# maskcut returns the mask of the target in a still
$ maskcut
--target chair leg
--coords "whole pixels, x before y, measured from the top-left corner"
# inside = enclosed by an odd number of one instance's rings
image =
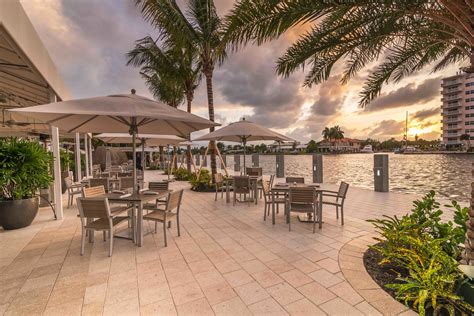
[[[175,224],[177,224],[177,228],[178,236],[180,236],[180,229],[179,220],[179,216],[177,216],[176,219],[177,223]]]
[[[164,238],[164,242],[166,248],[167,246],[167,237],[166,226],[166,222],[163,222],[163,226]]]
[[[82,256],[84,254],[84,250],[85,244],[86,234],[87,230],[83,227],[82,228],[81,240],[81,244],[80,255]]]
[[[337,205],[336,206],[336,218],[339,219],[339,209]]]
[[[168,229],[172,228],[171,227],[171,221],[168,221]]]
[[[106,239],[106,232],[104,229],[103,234],[103,240],[105,243]]]
[[[157,223],[159,222],[155,221],[155,235],[157,232]]]
[[[289,229],[290,232],[291,230],[291,225],[290,212],[287,212],[287,221]]]
[[[317,219],[316,214],[316,207],[314,207],[313,218],[313,234],[315,233],[316,223],[316,217]]]
[[[264,208],[264,221],[266,221],[267,211],[267,203],[265,203]]]
[[[344,225],[344,217],[343,204],[341,207],[341,225]]]
[[[215,201],[217,201],[218,192],[218,188],[216,183],[215,197]]]
[[[109,257],[111,257],[113,252],[113,229],[110,229],[109,232],[111,236],[110,240],[109,249]]]

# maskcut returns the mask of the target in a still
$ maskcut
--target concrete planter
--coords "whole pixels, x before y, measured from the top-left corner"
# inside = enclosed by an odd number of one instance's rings
[[[33,197],[33,198],[17,200],[6,200],[0,201],[0,225],[6,230],[11,230],[25,227],[30,225],[36,216],[38,211],[39,205],[38,197]]]

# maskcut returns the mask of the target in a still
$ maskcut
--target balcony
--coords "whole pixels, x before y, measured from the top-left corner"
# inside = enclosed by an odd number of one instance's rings
[[[461,115],[461,111],[443,111],[442,114],[444,116],[457,115]]]
[[[441,100],[444,102],[445,101],[459,100],[462,99],[462,95],[460,93],[456,95],[449,95],[443,96]]]
[[[447,80],[442,82],[441,86],[444,87],[448,87],[452,86],[459,85],[463,82],[462,81],[461,79],[454,79],[452,80]]]
[[[441,123],[457,123],[462,121],[461,117],[456,117],[458,118],[449,118],[442,120],[441,119]]]

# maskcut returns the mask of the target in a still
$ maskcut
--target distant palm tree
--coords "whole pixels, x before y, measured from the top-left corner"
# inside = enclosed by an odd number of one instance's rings
[[[331,129],[329,127],[325,127],[322,133],[324,139],[326,140],[330,140],[332,135],[331,134]]]
[[[460,136],[460,140],[464,142],[465,140],[466,142],[466,146],[468,152],[470,148],[470,135],[466,133]]]
[[[175,0],[135,0],[136,5],[140,10],[144,18],[157,28],[160,33],[161,40],[173,42],[176,47],[186,48],[192,46],[198,53],[203,73],[206,79],[209,119],[214,122],[213,82],[212,80],[214,70],[216,66],[223,62],[226,56],[222,41],[223,33],[223,26],[220,18],[217,14],[213,0],[187,0],[187,9],[185,13],[181,10]],[[217,173],[215,142],[211,142],[211,170],[213,175]],[[210,127],[210,131],[214,131],[214,127]]]
[[[335,63],[341,60],[345,65],[341,82],[346,83],[365,67],[380,59],[384,60],[378,67],[372,70],[361,93],[360,105],[365,106],[380,94],[382,86],[390,80],[396,82],[430,64],[434,63],[433,71],[438,71],[452,64],[460,64],[467,60],[469,66],[463,69],[469,73],[474,73],[474,5],[472,1],[460,0],[414,0],[372,1],[358,0],[326,1],[304,0],[293,1],[285,0],[241,0],[235,6],[226,20],[226,41],[234,50],[249,42],[260,44],[275,39],[288,30],[297,26],[307,25],[309,30],[303,34],[278,60],[277,71],[279,75],[288,76],[306,66],[309,70],[304,81],[304,86],[310,86],[327,80]]]
[[[158,96],[166,92],[154,91],[160,86],[155,86],[153,81],[146,80],[150,74],[159,73],[162,80],[170,82],[170,94],[173,88],[181,89],[186,98],[187,106],[187,111],[191,113],[195,90],[198,86],[200,82],[202,69],[197,52],[191,45],[186,48],[175,47],[177,46],[170,41],[163,43],[163,48],[159,47],[154,39],[148,36],[135,42],[135,49],[130,51],[127,55],[129,59],[126,65],[132,65],[137,67],[141,67],[141,74],[145,77],[147,85],[154,96],[162,100],[164,100]],[[191,173],[191,148],[189,144],[187,147],[187,170]]]

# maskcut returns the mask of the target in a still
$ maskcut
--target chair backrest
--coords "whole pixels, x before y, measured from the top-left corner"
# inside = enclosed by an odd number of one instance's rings
[[[89,197],[91,197],[103,195],[106,193],[103,185],[99,185],[101,186],[89,187],[83,187],[82,196],[86,198]]]
[[[100,174],[100,178],[108,178],[110,177],[110,173],[108,170],[107,172],[103,172]]]
[[[180,209],[183,194],[184,190],[182,189],[180,190],[174,191],[168,194],[166,209],[167,213],[173,211],[175,208],[177,211],[178,214]]]
[[[224,177],[223,177],[222,173],[216,173],[215,176],[215,182],[219,184],[220,184],[224,181]]]
[[[91,178],[90,180],[89,178],[89,183],[90,187],[103,186],[106,191],[108,192],[109,190],[109,182],[108,178]]]
[[[304,177],[286,177],[286,183],[295,183],[304,184],[305,182],[305,181]]]
[[[262,176],[262,174],[263,172],[261,167],[246,167],[246,174],[250,176]]]
[[[91,197],[87,198],[77,198],[77,203],[79,210],[79,212],[81,219],[86,218],[91,218],[110,219],[111,215],[108,199],[104,197]]]
[[[249,176],[235,176],[233,179],[233,184],[234,188],[241,189],[250,189],[250,180]]]
[[[275,177],[275,175],[270,175],[270,179],[269,183],[270,181],[269,185],[270,183],[270,188],[274,187],[273,186],[274,181]]]
[[[161,182],[149,182],[148,187],[149,190],[154,191],[164,191],[169,190],[169,182],[165,181]]]
[[[311,187],[290,187],[289,194],[289,198],[290,204],[292,203],[303,204],[314,204],[316,201],[316,192],[315,188]]]
[[[64,178],[64,180],[66,188],[68,188],[68,189],[72,187],[73,182],[71,177],[67,176],[69,177]]]
[[[338,191],[338,196],[344,199],[345,199],[348,191],[349,185],[348,183],[342,181],[340,184]]]
[[[118,172],[118,177],[130,177],[132,173],[130,172]]]
[[[264,195],[269,195],[270,193],[271,188],[270,181],[264,180],[262,182],[262,187]]]
[[[120,189],[128,189],[133,188],[134,183],[133,179],[134,181],[133,177],[123,177],[121,178],[120,179]]]

